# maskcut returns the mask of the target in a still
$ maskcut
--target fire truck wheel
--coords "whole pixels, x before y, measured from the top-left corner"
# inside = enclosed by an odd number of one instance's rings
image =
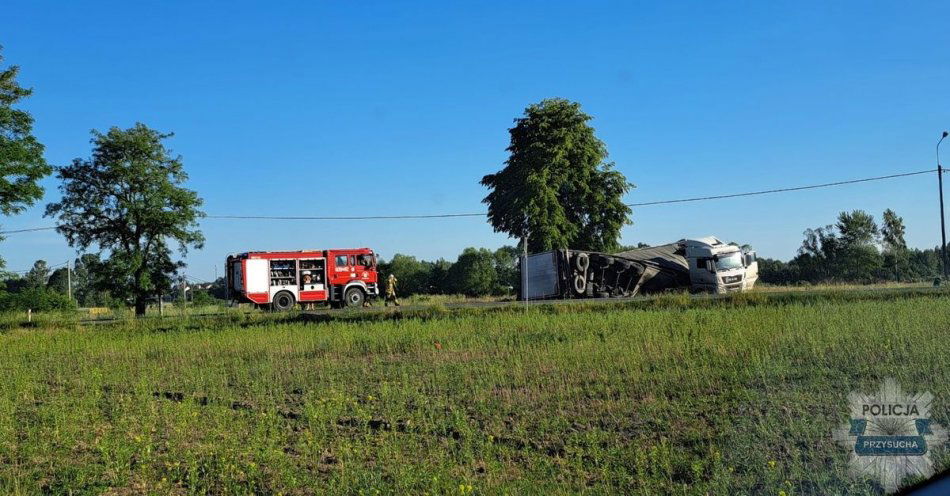
[[[344,301],[346,306],[356,308],[361,307],[365,299],[365,295],[361,289],[357,287],[352,287],[347,289],[344,295]]]
[[[285,291],[281,291],[274,296],[272,305],[274,310],[283,312],[291,310],[295,304],[295,299],[292,293]]]

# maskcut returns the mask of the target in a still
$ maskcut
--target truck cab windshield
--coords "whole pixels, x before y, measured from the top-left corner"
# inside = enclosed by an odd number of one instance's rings
[[[719,255],[716,260],[716,271],[723,271],[740,268],[742,267],[742,258],[739,252],[723,255]]]

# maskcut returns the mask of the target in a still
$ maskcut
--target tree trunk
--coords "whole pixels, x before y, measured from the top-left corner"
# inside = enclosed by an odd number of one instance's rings
[[[135,302],[135,312],[136,316],[144,316],[146,312],[147,304],[147,299],[144,297],[136,297]]]

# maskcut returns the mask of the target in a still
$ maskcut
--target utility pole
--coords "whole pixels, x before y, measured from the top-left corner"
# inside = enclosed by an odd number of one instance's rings
[[[950,134],[950,132],[944,131],[936,147],[936,152],[938,179],[940,213],[941,235],[941,258],[944,280],[946,280],[948,275],[947,243],[946,238],[945,225],[944,206],[943,193],[942,176],[943,170],[940,163],[939,152],[940,143]]]
[[[529,234],[527,217],[526,215],[525,232],[523,240],[523,252],[522,275],[523,278],[522,283],[522,291],[526,312],[528,309],[528,242]]]
[[[72,301],[71,280],[71,261],[67,260],[66,266],[67,270],[67,295],[69,300]]]

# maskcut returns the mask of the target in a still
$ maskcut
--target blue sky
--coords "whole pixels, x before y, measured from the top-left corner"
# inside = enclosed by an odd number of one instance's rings
[[[220,215],[368,215],[479,212],[486,192],[477,180],[503,166],[511,121],[529,104],[551,96],[580,101],[617,166],[637,187],[626,199],[635,202],[800,185],[932,168],[938,132],[950,126],[949,3],[945,2],[327,2],[15,2],[4,7],[3,63],[21,65],[20,81],[36,92],[23,106],[36,117],[35,135],[47,146],[47,161],[61,165],[90,153],[89,130],[142,123],[177,134],[167,144],[184,158],[190,186],[204,198],[206,213]],[[927,247],[939,244],[936,176],[926,175],[885,182],[778,195],[636,209],[622,241],[656,243],[709,234],[754,245],[762,257],[793,257],[805,228],[831,223],[840,210],[864,208],[877,216],[890,206],[905,218],[909,245]],[[209,280],[227,253],[238,251],[370,246],[387,258],[398,251],[426,258],[453,258],[466,246],[496,247],[511,242],[480,218],[421,221],[318,222],[205,220],[201,226],[208,240],[203,250],[188,253],[189,275]],[[55,231],[10,235],[0,246],[9,270],[26,269],[39,257],[58,264],[74,254]],[[46,198],[36,207],[2,222],[5,230],[47,225],[42,206],[58,197],[56,179],[48,178]]]

